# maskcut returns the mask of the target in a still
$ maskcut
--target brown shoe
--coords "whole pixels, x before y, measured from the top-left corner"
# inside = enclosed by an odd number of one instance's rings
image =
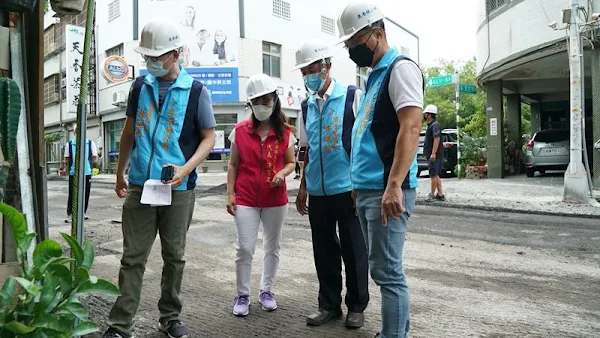
[[[361,328],[364,324],[364,313],[348,312],[345,324],[347,328],[354,329]]]
[[[341,309],[336,310],[332,311],[328,311],[323,309],[319,309],[318,311],[308,316],[306,320],[307,325],[312,326],[320,326],[334,319],[341,318],[343,314]]]

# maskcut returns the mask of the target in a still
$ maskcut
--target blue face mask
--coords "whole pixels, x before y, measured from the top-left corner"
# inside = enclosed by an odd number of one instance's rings
[[[310,74],[306,75],[303,77],[305,85],[308,89],[314,92],[316,92],[320,91],[323,87],[325,83],[325,79],[322,78],[321,74],[323,73],[319,72],[318,73]]]
[[[164,63],[168,62],[171,58],[173,54],[171,54],[167,60],[163,61],[157,60],[158,61],[147,60],[146,63],[146,67],[149,73],[158,78],[162,78],[168,74],[170,69],[165,69],[164,67]]]

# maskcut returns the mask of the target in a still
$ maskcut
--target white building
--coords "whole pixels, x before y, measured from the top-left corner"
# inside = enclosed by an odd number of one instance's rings
[[[121,56],[129,67],[130,75],[126,81],[114,83],[106,76],[98,75],[97,112],[88,122],[88,134],[90,139],[95,139],[102,151],[103,169],[110,170],[116,164],[120,134],[124,124],[127,95],[133,79],[144,72],[142,58],[133,50],[143,26],[149,20],[157,16],[165,16],[181,24],[189,52],[184,58],[184,65],[188,72],[205,83],[210,90],[219,133],[216,148],[229,148],[227,137],[237,122],[247,118],[245,86],[249,77],[257,73],[263,72],[275,78],[280,87],[280,98],[284,109],[292,123],[297,123],[301,100],[306,96],[300,71],[291,71],[295,64],[295,51],[305,39],[320,39],[329,44],[336,44],[338,36],[336,18],[348,1],[338,0],[326,2],[315,0],[221,0],[204,9],[202,5],[208,3],[191,0],[138,0],[128,1],[112,0],[97,2],[96,17],[98,64],[98,74],[104,74],[107,56]],[[391,44],[395,46],[404,54],[419,62],[419,41],[417,36],[387,18],[386,29]],[[335,78],[345,83],[361,85],[366,71],[357,69],[341,46],[336,46],[332,73]],[[49,101],[45,110],[47,132],[59,131],[61,124],[70,123],[76,116],[65,112],[64,104],[62,117],[57,100]],[[47,58],[45,74],[48,79],[58,73],[62,66],[65,70],[65,52]],[[49,12],[47,16],[47,36],[54,28],[65,29],[57,25],[51,26],[54,20]],[[119,59],[112,59],[111,63],[119,78]],[[215,36],[226,41],[221,46],[216,42]],[[210,159],[221,159],[217,150]],[[221,51],[221,58],[212,53]],[[198,42],[206,41],[201,48]]]
[[[534,133],[540,130],[555,128],[569,128],[570,118],[570,76],[568,54],[567,33],[564,29],[562,10],[570,8],[570,0],[478,0],[477,60],[478,82],[486,88],[487,96],[488,125],[492,119],[497,126],[497,135],[488,135],[488,176],[494,178],[502,177],[504,165],[502,157],[504,145],[500,136],[506,119],[509,137],[519,145],[522,133]],[[584,33],[585,109],[586,136],[589,156],[595,156],[593,167],[600,168],[600,153],[592,151],[592,144],[600,138],[600,53],[599,26],[597,22],[587,26]],[[584,7],[580,14],[582,19],[591,22],[592,14],[600,12],[600,0],[581,1]],[[521,131],[521,101],[531,105],[531,130]],[[600,169],[595,169],[596,178],[600,175]]]

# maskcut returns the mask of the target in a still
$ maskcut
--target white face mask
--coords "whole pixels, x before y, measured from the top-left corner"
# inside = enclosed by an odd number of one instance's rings
[[[161,61],[159,60],[155,61],[149,60],[146,62],[146,66],[149,73],[158,78],[161,78],[165,76],[169,73],[170,69],[166,69],[164,68],[164,64],[170,60],[173,54],[171,54],[165,61]]]
[[[268,106],[264,105],[253,105],[252,108],[253,113],[257,120],[261,122],[265,121],[270,118],[273,112],[273,107]]]

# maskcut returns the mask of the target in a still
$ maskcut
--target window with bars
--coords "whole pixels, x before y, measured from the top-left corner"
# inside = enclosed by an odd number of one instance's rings
[[[406,47],[401,47],[401,54],[407,57],[410,57],[410,49]]]
[[[356,67],[356,86],[364,90],[365,84],[366,79],[368,75],[368,68],[366,67]]]
[[[281,64],[281,45],[276,44],[268,42],[263,42],[262,46],[263,50],[263,55],[262,53],[263,61],[263,73],[273,77],[279,78],[281,74],[280,72]]]
[[[488,14],[502,7],[510,2],[510,0],[486,0],[486,9]]]
[[[122,43],[118,45],[107,50],[106,51],[106,55],[107,57],[112,56],[123,56],[124,52],[124,46]]]
[[[56,25],[50,25],[44,32],[44,56],[46,56],[54,52],[57,48],[56,44],[55,43],[55,33]]]
[[[114,20],[120,16],[120,0],[113,0],[108,3],[108,22],[110,22]]]
[[[273,0],[273,16],[281,18],[287,20],[291,20],[291,7],[290,2],[285,1],[281,0]]]
[[[49,105],[54,104],[59,102],[60,85],[59,74],[54,74],[44,79],[44,86],[43,84],[44,92],[44,105]]]
[[[322,32],[333,35],[335,35],[336,31],[335,27],[335,23],[334,19],[325,16],[321,16],[321,28]]]

